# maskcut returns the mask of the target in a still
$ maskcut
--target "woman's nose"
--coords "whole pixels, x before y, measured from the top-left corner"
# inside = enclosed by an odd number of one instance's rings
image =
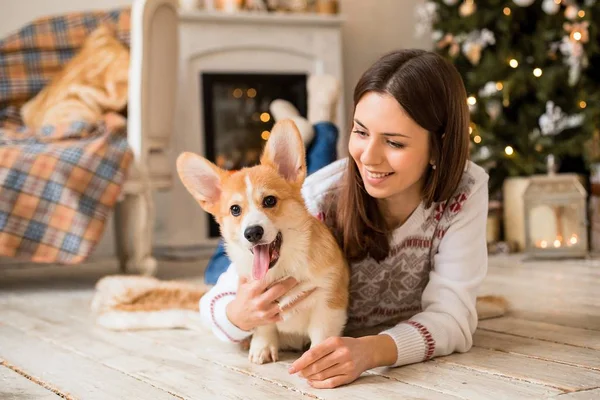
[[[361,163],[364,165],[379,165],[382,161],[382,155],[380,147],[376,141],[372,139],[370,139],[364,148],[360,158]]]

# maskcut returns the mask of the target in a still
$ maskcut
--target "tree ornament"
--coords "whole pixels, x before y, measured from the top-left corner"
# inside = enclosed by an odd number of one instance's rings
[[[455,57],[459,54],[460,50],[460,45],[457,39],[453,35],[448,33],[441,38],[437,43],[437,47],[441,49],[447,47],[448,47],[448,53],[451,57]]]
[[[465,0],[461,5],[459,8],[459,15],[462,17],[467,17],[471,15],[475,12],[477,8],[475,3],[474,0]]]
[[[564,113],[560,107],[555,105],[553,101],[547,101],[546,106],[546,112],[539,117],[539,125],[543,136],[554,136],[560,133],[566,129],[568,129],[581,126],[584,119],[584,114],[578,114],[569,116],[565,113]]]
[[[546,14],[550,15],[554,15],[559,11],[560,7],[560,3],[557,4],[555,0],[544,0],[541,7]]]
[[[577,19],[578,15],[577,15],[579,10],[578,9],[577,7],[573,5],[569,5],[565,10],[565,18],[572,21],[576,19]]]
[[[531,5],[536,1],[534,0],[513,0],[513,2],[517,5],[521,7],[527,7]]]
[[[492,81],[490,81],[485,84],[483,88],[479,90],[479,96],[483,98],[487,98],[492,96],[496,94],[500,90],[497,83]]]
[[[499,100],[491,100],[487,102],[485,108],[492,121],[496,120],[500,114],[502,110],[502,106]]]
[[[481,30],[476,30],[469,33],[462,44],[462,51],[466,58],[470,61],[472,65],[477,65],[480,61],[482,50],[489,45],[495,45],[495,37],[493,32],[485,28]]]

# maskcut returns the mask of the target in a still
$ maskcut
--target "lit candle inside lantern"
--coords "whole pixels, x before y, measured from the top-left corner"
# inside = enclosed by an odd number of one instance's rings
[[[572,234],[572,235],[569,241],[570,244],[573,245],[577,244],[578,240],[577,236],[576,234]]]

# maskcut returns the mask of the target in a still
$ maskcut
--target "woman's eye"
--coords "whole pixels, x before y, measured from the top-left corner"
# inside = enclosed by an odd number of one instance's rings
[[[230,211],[232,215],[236,217],[240,215],[241,213],[241,207],[238,205],[233,205],[230,207]]]
[[[277,199],[273,196],[266,196],[263,200],[263,206],[267,208],[271,208],[275,206],[277,203]]]
[[[406,146],[404,144],[391,141],[388,141],[388,144],[393,148],[398,148],[396,149],[403,148]]]
[[[362,137],[366,137],[367,135],[367,133],[363,131],[357,130],[353,130],[353,133],[355,133],[359,136]]]

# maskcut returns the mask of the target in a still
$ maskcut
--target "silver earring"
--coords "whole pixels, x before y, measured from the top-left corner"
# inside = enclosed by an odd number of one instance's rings
[[[435,164],[431,164],[433,170],[437,169],[436,168],[436,165]]]

